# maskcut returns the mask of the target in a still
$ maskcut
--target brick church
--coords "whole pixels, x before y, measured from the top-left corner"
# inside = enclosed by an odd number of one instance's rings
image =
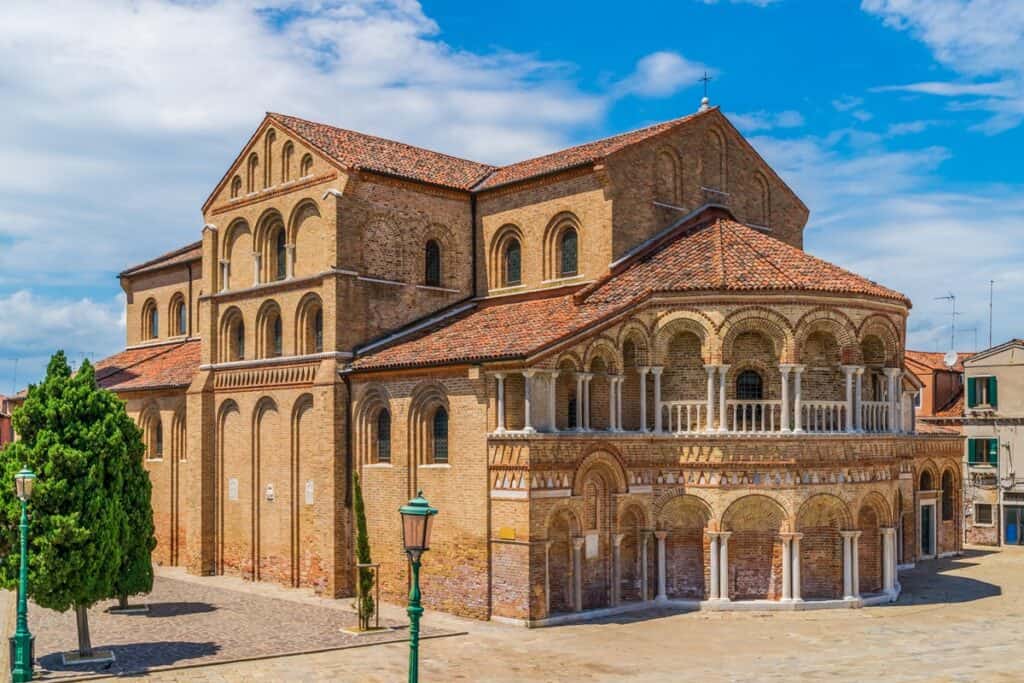
[[[97,364],[101,384],[120,394],[145,433],[158,542],[153,561],[199,574],[229,574],[345,596],[353,593],[352,475],[360,472],[373,553],[387,600],[404,602],[408,580],[397,509],[420,489],[440,513],[424,563],[423,590],[427,606],[466,616],[552,624],[583,611],[630,608],[650,601],[722,609],[752,600],[765,607],[856,606],[895,599],[899,567],[961,550],[960,437],[916,432],[911,405],[919,385],[903,368],[908,298],[802,251],[808,209],[717,108],[704,105],[695,114],[499,168],[291,116],[268,113],[205,202],[201,240],[120,273],[127,300],[127,347]]]

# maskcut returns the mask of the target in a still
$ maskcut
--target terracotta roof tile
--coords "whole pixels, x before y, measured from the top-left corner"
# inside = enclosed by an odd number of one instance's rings
[[[918,365],[928,370],[951,370],[957,372],[964,372],[963,362],[975,354],[960,351],[957,355],[957,363],[950,369],[945,362],[945,353],[941,352],[916,351],[907,349],[904,353],[905,360]]]
[[[916,432],[922,434],[962,434],[962,427],[957,425],[940,425],[918,420],[915,425]]]
[[[496,167],[394,141],[281,114],[271,113],[267,115],[286,126],[347,168],[380,172],[409,179],[468,191]]]
[[[698,221],[633,256],[596,283],[571,294],[553,295],[543,298],[485,300],[470,311],[440,321],[357,358],[351,367],[361,369],[455,363],[526,357],[639,302],[654,292],[727,291],[804,291],[867,295],[909,303],[905,296],[721,216],[709,221],[706,213]]]
[[[174,250],[155,258],[122,271],[119,276],[129,276],[172,265],[201,259],[202,253],[202,241],[197,241]]]
[[[964,417],[964,396],[962,388],[943,406],[938,410],[934,412],[934,417],[943,418],[960,418]]]
[[[200,339],[128,349],[95,363],[97,380],[99,386],[115,391],[124,391],[189,386],[200,364]]]

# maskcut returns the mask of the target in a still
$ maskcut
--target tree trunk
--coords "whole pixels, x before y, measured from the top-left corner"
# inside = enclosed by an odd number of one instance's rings
[[[128,607],[128,595],[118,595],[118,607],[123,610]]]
[[[93,652],[89,630],[87,607],[80,605],[76,605],[75,607],[78,638],[79,654],[82,658],[92,656]]]

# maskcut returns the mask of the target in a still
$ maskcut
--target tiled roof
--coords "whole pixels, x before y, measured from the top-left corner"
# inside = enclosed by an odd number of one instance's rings
[[[945,353],[939,352],[916,351],[907,349],[904,353],[905,360],[924,369],[931,370],[951,370],[957,372],[964,372],[963,362],[972,356],[972,353],[961,352],[957,354],[957,361],[953,367],[949,368],[945,362]]]
[[[962,434],[962,427],[955,425],[941,425],[918,420],[915,424],[915,429],[917,433],[924,434]]]
[[[136,275],[140,273],[177,264],[201,259],[202,253],[202,241],[198,241],[179,248],[155,258],[122,271],[119,276],[127,276]]]
[[[909,303],[904,296],[722,216],[724,212],[712,210],[646,249],[640,250],[603,279],[572,294],[535,295],[526,298],[482,300],[473,309],[423,327],[378,350],[374,348],[352,362],[355,370],[520,358],[537,353],[565,337],[578,333],[658,292],[725,291],[803,291],[869,295]]]
[[[585,297],[588,302],[615,301],[657,292],[718,291],[803,291],[865,295],[910,303],[904,295],[816,257],[726,217],[721,216],[695,225],[685,237],[673,239],[666,245],[656,245],[651,251],[638,253],[625,269],[609,278]]]
[[[697,117],[698,113],[587,143],[531,159],[519,162],[497,169],[474,189],[482,190],[595,162],[629,145],[637,143],[676,127]]]
[[[419,181],[468,191],[496,167],[394,141],[281,114],[269,113],[268,116],[284,125],[317,147],[324,153],[348,168],[373,171]]]
[[[962,388],[943,406],[939,410],[935,411],[933,416],[939,418],[962,418],[964,415],[964,396]]]
[[[126,391],[189,386],[200,364],[200,340],[190,340],[181,342],[128,349],[95,363],[97,381],[100,386],[115,391]]]

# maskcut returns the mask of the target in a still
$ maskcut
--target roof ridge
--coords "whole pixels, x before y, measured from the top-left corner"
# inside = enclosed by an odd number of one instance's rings
[[[739,239],[739,244],[751,251],[759,258],[765,262],[793,286],[799,286],[799,281],[794,278],[784,269],[777,264],[767,253],[760,249],[748,239],[744,239],[743,231],[772,239],[774,238],[761,235],[751,228],[737,222],[731,221],[730,229],[733,235]],[[738,230],[735,228],[741,228],[744,230]]]

